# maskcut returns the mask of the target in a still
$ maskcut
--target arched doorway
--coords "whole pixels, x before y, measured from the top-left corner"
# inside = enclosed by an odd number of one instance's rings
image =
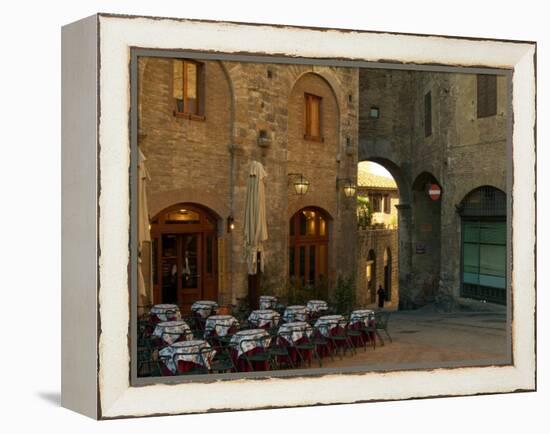
[[[462,245],[461,296],[501,304],[506,304],[507,297],[506,288],[506,270],[507,266],[506,255],[506,194],[497,188],[489,186],[483,186],[469,192],[461,202],[458,210],[461,217]]]
[[[375,303],[376,301],[376,257],[375,251],[371,249],[368,253],[367,259],[366,272],[367,290],[370,297],[370,303]]]
[[[153,275],[154,303],[174,303],[179,305],[182,312],[188,312],[193,302],[202,299],[217,300],[218,296],[217,237],[217,218],[210,210],[197,204],[181,203],[169,207],[160,212],[151,222],[151,233],[153,241]]]
[[[392,285],[391,277],[392,273],[392,257],[390,248],[389,247],[384,250],[384,287],[386,294],[386,301],[391,301]]]
[[[328,275],[328,269],[329,217],[327,213],[320,208],[314,207],[307,207],[296,212],[290,220],[289,229],[289,275],[290,279],[299,279],[303,285],[314,286],[319,286],[327,283]]]

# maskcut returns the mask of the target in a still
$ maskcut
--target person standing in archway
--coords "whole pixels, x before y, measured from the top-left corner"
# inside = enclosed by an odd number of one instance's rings
[[[386,293],[384,289],[380,284],[379,287],[377,291],[378,299],[378,307],[383,309],[386,296]]]

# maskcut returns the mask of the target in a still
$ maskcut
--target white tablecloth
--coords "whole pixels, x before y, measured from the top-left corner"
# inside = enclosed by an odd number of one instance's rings
[[[242,356],[243,352],[247,352],[256,348],[260,346],[264,345],[268,346],[270,342],[270,338],[263,340],[261,339],[269,336],[267,331],[263,329],[250,329],[240,331],[234,334],[230,342],[234,347],[237,351],[238,356]],[[248,342],[245,342],[241,345],[242,340]]]
[[[259,308],[260,310],[271,309],[275,308],[277,304],[277,298],[273,296],[268,296],[264,295],[259,297]]]
[[[215,354],[213,350],[207,351],[210,349],[210,345],[204,340],[192,340],[177,342],[170,346],[166,347],[159,351],[159,356],[166,357],[165,364],[172,373],[176,373],[176,366],[175,361],[184,360],[182,361],[192,362],[204,366],[208,369],[210,369],[210,363]]]
[[[365,325],[369,325],[369,323],[375,319],[375,313],[373,310],[367,309],[363,309],[361,310],[357,310],[353,311],[350,315],[350,324],[354,324],[358,322],[362,322]]]
[[[339,325],[343,325],[344,317],[341,315],[326,315],[318,318],[318,319],[315,323],[315,328],[319,330],[320,333],[326,337],[328,337],[333,329]]]
[[[206,318],[214,313],[218,306],[217,302],[208,300],[200,300],[202,301],[197,301],[192,304],[191,309],[194,313],[195,312],[203,318]]]
[[[256,326],[262,328],[268,325],[271,327],[278,325],[280,318],[280,314],[274,310],[266,309],[256,310],[252,311],[248,318],[249,322],[250,322]]]
[[[278,336],[286,340],[290,345],[294,345],[298,341],[304,336],[304,334],[310,337],[312,333],[312,329],[310,325],[303,321],[298,321],[294,322],[290,322],[280,325],[278,332]]]
[[[328,305],[326,301],[320,300],[309,300],[306,306],[308,312],[315,312],[315,313],[323,311],[328,309]]]
[[[156,316],[160,321],[179,320],[181,319],[181,313],[179,307],[175,304],[156,304],[151,307],[150,314],[152,316]]]
[[[166,321],[156,324],[153,335],[162,339],[169,345],[171,345],[179,339],[180,339],[181,335],[185,335],[185,340],[192,340],[193,338],[189,325],[182,320],[175,320],[173,321]]]
[[[205,336],[210,336],[215,331],[216,336],[226,336],[231,327],[239,325],[236,318],[230,315],[212,315],[207,318],[205,324]]]
[[[300,321],[306,321],[307,311],[306,306],[300,305],[295,305],[293,306],[288,306],[285,311],[283,315],[283,319],[287,322]]]

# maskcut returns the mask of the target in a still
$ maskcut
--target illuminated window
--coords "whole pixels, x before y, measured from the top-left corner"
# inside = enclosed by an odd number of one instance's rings
[[[172,92],[175,103],[174,115],[179,116],[183,116],[193,118],[203,116],[203,97],[202,74],[203,64],[189,60],[177,59],[173,61],[173,87]]]
[[[306,93],[305,96],[305,127],[304,138],[307,140],[322,140],[321,131],[321,106],[322,98],[318,96]]]
[[[327,222],[327,217],[323,211],[317,208],[306,208],[297,212],[290,220],[289,258],[289,276],[292,278],[298,278],[303,284],[314,285],[320,284],[327,279],[328,271],[328,242],[329,240]]]
[[[198,213],[193,211],[181,208],[183,209],[170,212],[166,214],[165,219],[165,223],[170,224],[196,224],[200,223],[200,217]]]

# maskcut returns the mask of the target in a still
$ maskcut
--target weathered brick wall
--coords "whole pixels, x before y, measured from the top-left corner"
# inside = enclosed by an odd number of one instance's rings
[[[228,303],[247,294],[247,272],[243,255],[243,221],[248,171],[252,160],[262,161],[267,172],[267,211],[269,238],[266,244],[264,285],[272,291],[279,292],[284,288],[288,273],[288,227],[290,217],[303,206],[318,206],[329,212],[333,219],[330,225],[330,270],[342,269],[345,273],[354,274],[356,237],[355,202],[344,198],[342,192],[336,188],[336,177],[356,176],[357,148],[358,73],[355,69],[237,62],[205,62],[205,121],[197,121],[175,118],[172,113],[171,82],[171,63],[169,59],[149,58],[140,60],[139,73],[140,147],[145,154],[152,179],[148,189],[152,209],[158,210],[177,202],[196,202],[207,206],[219,214],[219,234],[224,240],[225,280],[220,288],[221,302]],[[323,96],[322,114],[324,142],[317,146],[303,140],[303,91]],[[289,172],[302,172],[310,182],[310,192],[304,196],[295,196],[288,178]],[[228,235],[225,229],[225,220],[231,214],[234,218],[236,230]],[[261,130],[265,131],[267,140],[257,141]]]
[[[373,250],[375,255],[374,283],[373,287],[375,293],[379,285],[382,285],[386,291],[391,290],[390,301],[385,304],[385,307],[396,310],[399,305],[398,259],[398,235],[397,230],[379,229],[368,229],[359,230],[358,235],[358,243],[357,282],[357,303],[361,306],[377,306],[377,296],[374,294],[376,302],[372,302],[373,293],[369,293],[366,275],[367,262],[369,251]],[[388,248],[392,258],[387,262],[391,264],[391,288],[386,288],[384,281],[384,254]]]
[[[399,242],[401,251],[408,256],[400,258],[401,295],[417,304],[425,304],[440,288],[460,294],[460,218],[455,209],[468,192],[482,185],[491,185],[506,191],[506,146],[508,103],[507,78],[498,76],[497,81],[497,116],[477,119],[476,74],[461,74],[364,69],[360,71],[360,123],[359,146],[360,160],[372,159],[385,165],[393,174],[400,190],[400,203],[406,205],[400,212]],[[435,211],[420,197],[423,193],[412,194],[414,181],[424,172],[432,174],[443,188],[437,217],[429,230],[424,221],[425,214]],[[429,90],[432,96],[432,134],[427,138],[424,133],[424,96]],[[434,243],[425,253],[415,254],[415,240],[425,240],[428,235]],[[368,108],[373,105],[381,107],[380,119],[368,118]],[[431,288],[425,287],[430,278],[434,281]]]

